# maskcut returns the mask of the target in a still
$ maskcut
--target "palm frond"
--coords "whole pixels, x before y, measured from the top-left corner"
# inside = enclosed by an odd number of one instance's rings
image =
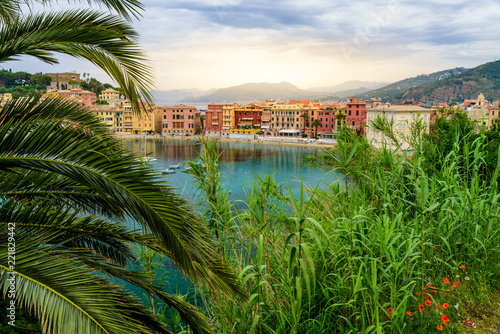
[[[144,10],[144,7],[140,1],[136,0],[87,0],[86,2],[90,5],[94,4],[93,3],[105,5],[109,11],[113,11],[117,13],[125,19],[130,21],[132,17],[137,18],[141,16],[140,12]],[[14,16],[18,16],[21,12],[21,4],[29,4],[33,1],[27,0],[0,0],[0,5],[3,5],[0,8],[0,22],[2,18],[1,14],[3,6],[10,11],[14,12]],[[44,5],[48,6],[53,3],[58,3],[54,0],[33,0]],[[77,2],[77,0],[72,1],[68,0],[68,3]],[[78,2],[84,2],[83,0]]]
[[[28,310],[41,319],[42,326],[45,332],[80,333],[149,333],[153,330],[164,333],[168,331],[140,304],[118,286],[109,282],[81,264],[75,263],[73,259],[58,255],[54,256],[51,247],[34,247],[52,239],[53,235],[37,233],[37,237],[32,236],[17,239],[16,246],[16,259],[14,272],[16,280],[16,294],[15,299],[19,306]],[[7,243],[3,241],[0,245],[0,287],[5,295],[10,284],[8,280],[11,276],[7,261]]]
[[[23,55],[33,56],[49,64],[58,63],[53,53],[63,53],[79,58],[87,59],[102,69],[118,83],[135,108],[140,109],[139,99],[144,98],[147,102],[152,103],[151,89],[153,85],[151,68],[146,64],[146,59],[136,43],[138,35],[129,24],[117,17],[90,10],[71,10],[63,12],[33,14],[17,18],[12,24],[0,26],[0,63],[5,61],[16,60]]]
[[[66,196],[65,199],[78,201],[84,192],[88,193],[86,205],[93,205],[103,211],[113,212],[118,216],[128,216],[135,220],[146,230],[156,236],[167,254],[185,273],[193,278],[202,280],[216,289],[231,295],[237,294],[244,296],[241,292],[237,278],[216,251],[207,228],[192,211],[184,199],[173,193],[173,189],[161,183],[161,175],[152,168],[141,166],[131,154],[116,144],[115,140],[104,134],[92,135],[83,124],[69,123],[58,120],[35,118],[24,121],[11,116],[24,111],[24,105],[13,102],[9,106],[8,117],[3,117],[3,110],[0,114],[0,171],[22,174],[21,170],[42,173],[51,173],[65,178],[73,183],[72,189],[78,189],[80,196]],[[42,102],[37,108],[43,109],[45,113],[50,114],[47,109],[58,107],[52,102]],[[0,193],[2,193],[2,180],[0,180]]]
[[[0,0],[0,25],[3,24],[8,24],[19,16],[20,8],[19,4],[17,1],[9,0]]]

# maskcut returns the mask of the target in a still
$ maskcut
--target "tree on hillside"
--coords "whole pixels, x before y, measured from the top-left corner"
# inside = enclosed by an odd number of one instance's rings
[[[182,198],[161,181],[161,177],[153,168],[143,165],[119,142],[107,134],[107,130],[93,114],[77,105],[70,99],[48,99],[40,103],[37,94],[30,99],[11,100],[0,110],[0,253],[0,285],[4,298],[10,284],[8,279],[14,272],[18,289],[15,298],[16,305],[40,319],[40,333],[170,333],[168,326],[157,313],[159,308],[150,308],[116,282],[126,282],[146,294],[150,303],[175,309],[194,333],[208,333],[214,330],[205,315],[195,307],[163,291],[148,266],[138,267],[136,249],[140,246],[150,256],[170,259],[185,275],[198,282],[204,282],[210,291],[221,293],[228,299],[240,294],[239,281],[218,253],[207,227]],[[52,65],[56,63],[55,51],[87,59],[110,75],[122,88],[136,112],[140,112],[139,99],[151,102],[152,73],[136,43],[137,34],[126,20],[139,15],[143,5],[134,0],[100,0],[123,18],[98,11],[80,9],[39,13],[23,12],[18,0],[3,0],[0,12],[0,64],[27,54]],[[16,249],[16,266],[10,268],[7,255],[9,250],[8,239],[11,225],[15,225]],[[135,222],[140,229],[130,229],[130,221]],[[52,1],[48,0],[43,4],[49,6]]]
[[[38,90],[39,89],[44,89],[45,87],[50,85],[51,81],[51,77],[40,72],[35,74],[30,77],[30,84],[36,86]]]

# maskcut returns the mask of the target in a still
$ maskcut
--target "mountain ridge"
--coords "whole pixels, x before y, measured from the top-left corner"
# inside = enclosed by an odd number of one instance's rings
[[[424,74],[404,79],[393,83],[386,86],[357,95],[356,97],[360,99],[367,100],[374,98],[380,98],[384,101],[392,102],[398,100],[396,97],[407,90],[421,85],[443,80],[469,71],[470,69],[462,67],[455,67],[457,68],[444,70],[427,74]]]

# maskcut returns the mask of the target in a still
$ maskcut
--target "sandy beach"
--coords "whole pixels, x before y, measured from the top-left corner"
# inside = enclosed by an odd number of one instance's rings
[[[312,142],[314,143],[306,142],[290,142],[268,141],[263,141],[255,139],[253,140],[233,139],[225,138],[214,138],[219,141],[224,142],[240,142],[257,144],[272,145],[278,145],[297,146],[306,147],[327,148],[335,145],[331,143],[324,143]],[[150,139],[155,139],[164,140],[173,139],[191,141],[198,141],[200,136],[161,136],[157,134],[155,135],[148,135],[147,138]],[[114,134],[114,137],[124,139],[143,138],[143,135],[129,134]]]

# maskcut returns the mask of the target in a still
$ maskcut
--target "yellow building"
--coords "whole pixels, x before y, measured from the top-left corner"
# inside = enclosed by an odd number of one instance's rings
[[[415,105],[398,105],[392,106],[388,104],[385,105],[367,109],[367,117],[366,138],[375,146],[381,147],[384,143],[392,147],[395,144],[388,138],[380,132],[373,128],[371,122],[380,117],[386,119],[393,124],[392,129],[401,145],[402,150],[409,148],[409,144],[405,140],[411,132],[412,125],[419,117],[426,127],[427,130],[430,122],[430,109],[423,108]]]
[[[124,102],[121,98],[121,94],[117,91],[112,88],[108,88],[108,89],[102,91],[99,96],[99,100],[108,102],[108,105],[114,107],[120,106]]]
[[[222,115],[223,123],[221,133],[222,136],[228,136],[230,132],[231,129],[235,127],[235,108],[239,107],[240,106],[236,103],[232,104],[225,104],[223,107],[223,111]]]
[[[92,108],[94,115],[98,117],[104,124],[108,130],[109,133],[114,133],[115,131],[115,126],[117,114],[120,110],[120,109],[115,107],[115,108],[103,105],[103,106],[96,105],[92,107]]]
[[[142,109],[139,111],[132,111],[132,107],[130,101],[125,100],[122,107],[122,115],[120,115],[123,120],[123,133],[136,134],[147,132],[156,132],[155,115],[156,105],[148,105],[144,103],[146,108],[146,111]]]
[[[3,94],[4,95],[0,94],[0,103],[4,104],[8,101],[13,99],[13,97],[11,93],[5,93]]]

